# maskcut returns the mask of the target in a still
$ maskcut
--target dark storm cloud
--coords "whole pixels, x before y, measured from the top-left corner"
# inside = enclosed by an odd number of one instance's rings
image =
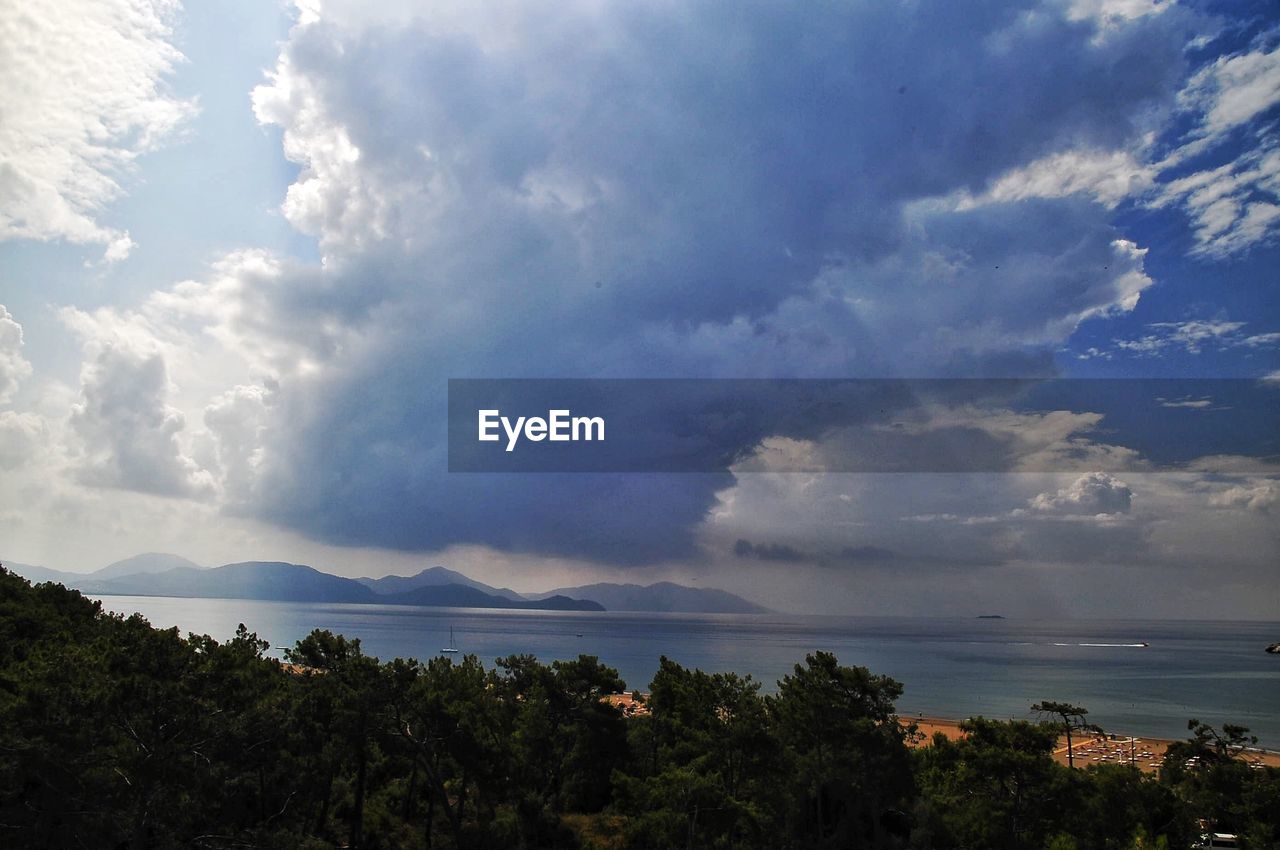
[[[807,563],[825,567],[853,566],[885,563],[893,560],[896,556],[892,550],[872,545],[847,546],[831,553],[808,551],[786,544],[771,542],[753,542],[740,538],[733,545],[733,554],[740,558],[753,558],[757,560],[796,563]]]
[[[771,543],[767,542],[753,543],[745,539],[740,538],[734,543],[733,552],[736,556],[743,558],[753,558],[765,561],[796,562],[811,562],[815,560],[814,555],[785,544]]]
[[[1005,171],[1066,147],[1116,147],[1132,143],[1172,101],[1184,74],[1185,12],[1178,8],[1130,22],[1099,39],[1096,20],[1071,21],[1057,5],[937,3],[891,5],[600,7],[465,9],[443,24],[430,13],[397,26],[310,22],[294,30],[276,79],[256,96],[259,116],[284,127],[286,151],[304,167],[284,209],[296,226],[319,237],[326,268],[271,290],[246,290],[252,322],[267,329],[278,315],[310,359],[314,370],[280,377],[260,480],[244,509],[327,541],[420,550],[473,541],[507,549],[635,563],[691,554],[694,532],[730,476],[448,476],[444,470],[444,393],[448,377],[701,376],[1044,373],[1050,352],[1082,318],[1132,306],[1143,284],[1140,253],[1119,245],[1106,208],[1078,197],[994,204],[964,211],[912,202],[981,189]],[[743,451],[759,439],[760,428],[746,428]]]

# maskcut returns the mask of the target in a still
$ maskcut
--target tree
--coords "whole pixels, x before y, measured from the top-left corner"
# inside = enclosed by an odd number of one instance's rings
[[[397,660],[390,669],[393,691],[389,708],[392,729],[412,760],[414,781],[421,774],[427,803],[424,824],[427,845],[431,847],[436,811],[442,811],[455,846],[479,843],[467,837],[467,830],[478,825],[484,812],[484,823],[491,823],[497,804],[506,797],[506,778],[511,772],[511,729],[499,691],[500,682],[494,674],[485,671],[475,655],[467,655],[456,665],[450,658],[434,658],[425,663]],[[468,821],[468,811],[477,816]]]
[[[1154,777],[1126,765],[1103,764],[1089,766],[1084,770],[1071,772],[1074,805],[1065,813],[1058,827],[1076,838],[1081,848],[1122,848],[1159,846],[1161,842],[1170,847],[1187,847],[1194,838],[1194,824],[1186,806],[1171,789],[1161,784]]]
[[[778,737],[786,749],[793,805],[790,826],[795,840],[807,846],[889,846],[903,829],[901,821],[913,795],[910,759],[905,743],[908,730],[899,723],[893,703],[902,693],[902,685],[889,677],[875,675],[865,668],[841,666],[833,654],[820,651],[809,656],[779,683],[779,693],[767,701]]]
[[[913,837],[914,846],[937,848],[1041,848],[1058,825],[1057,816],[1071,807],[1070,771],[1054,763],[1051,754],[1058,735],[1050,726],[1020,721],[995,721],[977,717],[960,724],[965,737],[955,742],[936,734],[932,746],[920,750],[919,788],[924,802],[917,821],[932,834]]]
[[[1161,779],[1189,803],[1196,816],[1224,831],[1244,832],[1253,818],[1244,802],[1251,798],[1251,789],[1257,780],[1251,767],[1240,757],[1247,747],[1257,742],[1246,727],[1226,723],[1219,730],[1194,718],[1188,723],[1191,738],[1169,745],[1161,766]],[[1272,801],[1271,809],[1276,808],[1277,801]]]
[[[615,776],[624,808],[636,817],[628,834],[643,846],[699,846],[750,842],[766,832],[766,823],[777,823],[777,789],[786,776],[780,769],[781,747],[771,728],[765,701],[759,695],[759,684],[749,677],[689,670],[664,657],[651,685],[650,715],[629,721],[636,733],[638,759],[631,765],[637,776]]]
[[[348,824],[349,843],[354,848],[362,848],[365,803],[369,765],[380,721],[378,715],[387,701],[383,678],[377,660],[364,655],[358,639],[349,639],[326,630],[315,630],[285,653],[287,661],[304,667],[310,708],[328,739],[319,743],[322,749],[334,742],[333,758],[326,767],[325,792],[316,825],[322,829],[329,811],[331,788],[345,762],[354,767],[355,772]]]
[[[1072,736],[1073,731],[1085,731],[1102,732],[1102,727],[1086,722],[1084,718],[1088,713],[1087,709],[1064,702],[1048,701],[1042,701],[1031,706],[1031,711],[1044,716],[1050,716],[1057,719],[1055,727],[1065,734],[1067,740],[1068,766],[1074,768],[1074,758]]]
[[[610,780],[613,770],[625,764],[627,749],[626,725],[620,709],[606,701],[608,695],[624,692],[625,684],[614,669],[601,664],[595,656],[581,655],[576,659],[541,665],[532,656],[522,655],[499,659],[498,664],[505,672],[500,688],[515,709],[514,747],[526,787],[538,796],[542,804],[555,813],[568,810],[597,812],[610,802],[612,787]]]

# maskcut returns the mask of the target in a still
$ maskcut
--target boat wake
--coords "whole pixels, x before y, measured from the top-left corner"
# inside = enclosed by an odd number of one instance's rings
[[[1067,643],[1055,642],[1050,644],[1054,646],[1071,647],[1071,646],[1082,647],[1099,647],[1122,648],[1138,648],[1147,647],[1148,643],[1144,642],[1132,643],[1099,643],[1093,642]]]

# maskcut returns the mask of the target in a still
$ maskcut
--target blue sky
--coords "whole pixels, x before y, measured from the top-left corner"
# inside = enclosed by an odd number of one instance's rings
[[[1269,463],[1224,449],[1178,473],[1153,473],[1150,456],[1110,442],[1102,411],[935,410],[914,425],[916,436],[964,431],[1008,447],[1009,469],[997,475],[827,475],[780,472],[853,445],[837,421],[818,434],[780,431],[745,449],[746,464],[704,476],[450,476],[444,469],[444,382],[451,377],[1195,377],[1273,380],[1280,373],[1280,25],[1273,3],[1151,3],[1144,0],[812,4],[61,3],[4,12],[0,107],[0,532],[6,559],[80,571],[144,550],[167,550],[210,564],[261,557],[309,563],[348,575],[406,572],[437,562],[527,590],[597,579],[711,582],[789,610],[914,612],[988,610],[992,592],[1015,613],[1079,613],[1080,587],[1150,587],[1153,613],[1265,616],[1276,604],[1279,483]],[[1086,591],[1086,613],[1117,613],[1110,596]]]

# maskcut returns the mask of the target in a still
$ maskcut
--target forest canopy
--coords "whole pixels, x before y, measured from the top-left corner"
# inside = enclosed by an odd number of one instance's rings
[[[1247,848],[1280,848],[1280,769],[1254,769],[1236,757],[1249,738],[1242,727],[1191,723],[1189,740],[1173,745],[1157,777],[1118,764],[1071,770],[1051,758],[1063,722],[966,720],[963,739],[926,741],[895,713],[904,685],[821,652],[809,655],[768,694],[749,676],[691,670],[663,657],[640,714],[607,699],[628,685],[592,655],[544,663],[527,654],[503,658],[487,669],[476,657],[378,660],[362,652],[360,640],[317,630],[288,650],[283,664],[244,626],[228,641],[153,628],[142,617],[107,614],[99,603],[56,584],[35,585],[0,569],[0,844],[13,847],[392,848],[811,848],[1186,848],[1206,829],[1237,833]]]

